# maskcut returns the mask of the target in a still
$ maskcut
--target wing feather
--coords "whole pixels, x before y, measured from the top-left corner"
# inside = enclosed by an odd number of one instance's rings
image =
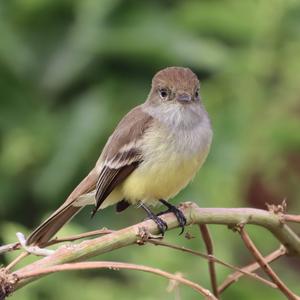
[[[94,210],[93,208],[92,216],[94,215],[104,201],[117,185],[118,185],[128,177],[138,166],[142,160],[140,153],[136,149],[132,149],[123,153],[119,159],[118,155],[109,162],[103,166],[98,181],[96,185],[96,194],[95,196],[96,200],[96,204]],[[115,158],[117,161],[116,168],[112,168],[108,165],[115,165],[114,162]]]
[[[109,139],[96,166],[100,170],[98,180],[96,186],[96,204],[91,216],[93,216],[116,186],[123,182],[138,166],[143,160],[141,149],[141,143],[143,134],[150,124],[152,120],[151,116],[144,112],[141,106],[138,106],[125,116]]]

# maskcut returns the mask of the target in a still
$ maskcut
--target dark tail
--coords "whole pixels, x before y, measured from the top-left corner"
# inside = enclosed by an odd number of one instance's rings
[[[26,242],[27,245],[35,245],[42,246],[46,244],[61,228],[65,224],[72,219],[72,217],[76,215],[83,207],[76,207],[70,204],[64,207],[61,207],[56,211],[44,222],[31,233]]]

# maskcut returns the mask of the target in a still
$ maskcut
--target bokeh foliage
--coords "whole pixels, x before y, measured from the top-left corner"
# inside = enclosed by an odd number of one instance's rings
[[[247,206],[265,208],[265,202],[278,203],[287,198],[290,212],[299,213],[300,140],[300,2],[295,0],[155,1],[87,0],[83,1],[33,0],[1,0],[0,5],[0,238],[3,244],[15,240],[15,231],[27,233],[62,202],[65,197],[94,164],[107,138],[120,118],[132,107],[144,101],[154,73],[161,68],[172,65],[189,66],[198,74],[202,82],[202,98],[211,116],[215,134],[211,153],[204,167],[187,189],[177,196],[175,201],[192,200],[203,206],[243,207]],[[152,275],[121,271],[87,271],[87,272],[52,275],[17,292],[12,299],[155,299],[162,296],[166,299],[175,299],[175,293],[166,291],[167,282]],[[99,258],[147,264],[173,272],[178,271],[208,287],[209,283],[206,262],[194,257],[149,245],[144,247],[132,247],[114,252]],[[144,216],[140,210],[134,208],[117,216],[112,208],[99,213],[91,222],[87,208],[62,230],[62,234],[77,233],[100,227],[118,228],[140,221]],[[237,264],[245,264],[251,259],[237,236],[221,226],[211,226],[217,256]],[[282,299],[281,295],[271,289],[249,279],[243,279],[239,284],[230,288],[224,295],[224,299]],[[299,261],[290,259],[275,263],[275,268],[294,291],[300,293],[299,280]],[[250,232],[265,254],[277,246],[277,242],[264,230],[253,228]],[[204,250],[196,229],[190,230],[198,238],[187,240],[177,236],[177,232],[169,232],[166,237],[173,242]],[[181,286],[178,291],[183,299],[195,299],[195,292]],[[218,267],[219,279],[229,273],[227,269]],[[4,263],[13,258],[11,254],[0,259]]]

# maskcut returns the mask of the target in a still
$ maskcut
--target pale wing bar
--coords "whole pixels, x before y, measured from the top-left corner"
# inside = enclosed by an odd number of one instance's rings
[[[101,171],[96,187],[96,193],[95,197],[96,199],[96,203],[95,207],[92,212],[92,216],[94,215],[104,201],[106,199],[116,186],[123,182],[138,166],[142,160],[140,151],[136,148],[132,148],[128,150],[123,152],[118,152],[112,159],[105,163]]]

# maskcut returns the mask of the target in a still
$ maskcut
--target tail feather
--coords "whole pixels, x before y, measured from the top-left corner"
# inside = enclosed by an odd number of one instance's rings
[[[27,245],[35,245],[42,246],[52,238],[61,228],[65,224],[71,220],[83,207],[76,207],[71,204],[60,208],[55,212],[44,222],[32,232],[26,241]]]
[[[83,207],[76,205],[76,201],[80,196],[90,192],[95,189],[96,183],[98,177],[97,173],[94,168],[81,182],[73,191],[69,196],[65,202],[45,221],[38,227],[33,231],[27,239],[27,245],[35,245],[42,246],[52,238],[59,230],[62,226],[72,219]],[[86,204],[82,204],[83,206]]]

